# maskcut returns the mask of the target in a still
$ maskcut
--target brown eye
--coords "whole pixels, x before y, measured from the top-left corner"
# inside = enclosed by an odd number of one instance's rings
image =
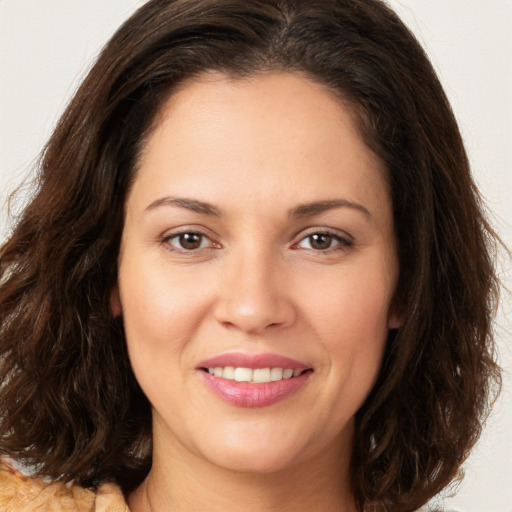
[[[331,250],[338,250],[347,249],[352,246],[353,243],[350,238],[337,234],[326,232],[315,232],[317,233],[312,233],[306,236],[295,246],[296,248],[327,252]]]
[[[186,232],[184,233],[180,233],[167,238],[165,241],[175,249],[183,251],[192,251],[204,248],[208,244],[209,240],[207,236],[200,233],[190,232]]]
[[[195,233],[186,233],[179,235],[179,243],[181,247],[188,250],[192,250],[200,248],[203,237],[202,235]]]
[[[333,241],[333,236],[328,234],[318,233],[320,234],[309,235],[310,244],[311,248],[317,250],[325,250],[330,248]]]

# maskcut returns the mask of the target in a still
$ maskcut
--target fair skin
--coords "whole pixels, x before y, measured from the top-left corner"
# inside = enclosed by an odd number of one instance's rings
[[[132,512],[198,510],[288,511],[311,510],[355,512],[356,508],[350,484],[350,462],[355,416],[377,378],[389,329],[399,327],[390,305],[399,275],[390,195],[384,168],[360,139],[348,108],[322,86],[292,73],[262,75],[237,81],[213,72],[188,83],[172,96],[160,114],[140,160],[138,173],[128,196],[120,258],[118,288],[112,299],[113,312],[123,315],[130,358],[138,381],[153,406],[154,464],[145,482],[128,497]],[[296,373],[290,378],[283,378],[287,366]],[[234,377],[232,370],[249,367]]]

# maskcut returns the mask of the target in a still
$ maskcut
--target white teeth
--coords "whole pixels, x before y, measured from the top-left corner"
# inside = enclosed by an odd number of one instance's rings
[[[208,368],[208,373],[217,377],[222,377],[229,380],[234,380],[238,382],[263,383],[273,382],[299,376],[304,370],[300,369],[266,368],[261,368],[253,369],[241,367],[235,367],[229,366],[222,368],[223,367]]]
[[[271,372],[270,368],[263,368],[259,369],[254,369],[253,372],[252,378],[252,382],[259,383],[266,383],[271,381]]]
[[[224,367],[222,376],[227,379],[234,380],[235,371],[235,367],[229,366],[228,367]]]
[[[271,381],[277,381],[282,380],[283,376],[283,369],[281,368],[272,368],[270,371],[270,377]]]
[[[237,367],[234,372],[234,380],[238,382],[251,382],[253,376],[253,372],[250,368],[245,368]]]
[[[293,370],[291,369],[287,369],[283,370],[283,379],[288,379],[292,377],[293,375]]]

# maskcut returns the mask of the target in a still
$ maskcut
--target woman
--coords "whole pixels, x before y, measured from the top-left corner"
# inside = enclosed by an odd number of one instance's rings
[[[440,84],[419,45],[393,13],[380,1],[152,1],[143,6],[112,38],[64,114],[45,150],[37,190],[1,253],[1,452],[35,467],[36,474],[53,480],[25,479],[5,464],[4,508],[18,510],[71,505],[89,510],[267,510],[413,511],[452,481],[476,440],[500,379],[492,354],[491,319],[498,287],[491,258],[494,236],[483,217],[458,129]]]

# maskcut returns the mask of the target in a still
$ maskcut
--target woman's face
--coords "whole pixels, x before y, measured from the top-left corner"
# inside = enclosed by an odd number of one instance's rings
[[[390,306],[399,273],[389,188],[382,165],[360,139],[348,109],[321,85],[292,74],[271,74],[235,81],[219,74],[210,74],[181,88],[165,106],[143,152],[137,176],[128,197],[119,266],[118,292],[112,298],[113,311],[122,312],[130,358],[138,381],[153,406],[155,453],[178,454],[240,471],[269,472],[351,449],[354,416],[376,381],[389,329],[399,326]]]

